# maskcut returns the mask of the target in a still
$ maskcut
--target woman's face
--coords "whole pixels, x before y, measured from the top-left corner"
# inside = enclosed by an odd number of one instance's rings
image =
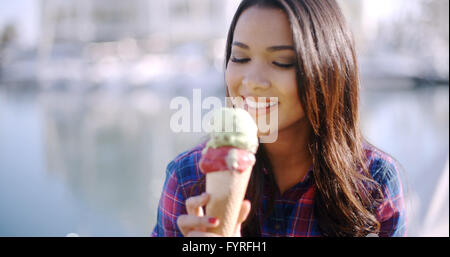
[[[278,132],[294,124],[305,116],[298,95],[295,67],[296,59],[296,53],[293,47],[292,33],[288,19],[285,13],[281,10],[269,8],[251,7],[242,13],[236,25],[233,38],[231,54],[225,74],[228,90],[231,97],[241,97],[251,113],[257,110],[258,116],[268,115],[270,111],[278,111]],[[252,99],[258,101],[258,97],[277,97],[279,102],[263,102],[253,103]],[[266,107],[270,103],[270,108]]]

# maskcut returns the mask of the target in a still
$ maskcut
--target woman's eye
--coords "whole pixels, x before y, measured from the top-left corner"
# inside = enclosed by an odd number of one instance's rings
[[[273,64],[282,68],[290,68],[294,66],[294,64],[292,63],[285,63],[273,62]]]
[[[244,63],[249,61],[251,59],[247,58],[241,58],[231,57],[231,61],[237,63]]]
[[[251,60],[249,59],[251,58],[241,58],[231,57],[230,60],[235,63],[246,63]],[[284,68],[290,68],[294,66],[294,65],[295,64],[291,63],[273,62],[273,64],[279,67]]]

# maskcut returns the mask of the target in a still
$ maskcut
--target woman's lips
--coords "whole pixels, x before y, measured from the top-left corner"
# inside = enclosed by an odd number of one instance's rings
[[[273,96],[272,98],[268,97],[243,97],[244,99],[244,104],[245,108],[257,110],[271,110],[278,106],[280,104],[278,101],[274,101]]]

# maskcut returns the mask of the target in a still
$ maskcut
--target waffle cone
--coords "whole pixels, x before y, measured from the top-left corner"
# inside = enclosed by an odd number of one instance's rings
[[[207,231],[228,237],[234,236],[235,231],[239,214],[245,196],[252,169],[252,165],[248,169],[241,173],[236,171],[230,170],[211,172],[206,174],[206,192],[211,196],[206,207],[206,215],[218,218],[220,222],[218,226]]]

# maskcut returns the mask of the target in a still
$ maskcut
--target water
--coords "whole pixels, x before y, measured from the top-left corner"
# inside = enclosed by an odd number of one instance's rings
[[[426,87],[413,90],[399,90],[366,92],[363,97],[363,108],[361,116],[363,131],[370,141],[389,153],[397,159],[403,167],[403,178],[407,208],[408,236],[449,236],[449,188],[448,179],[449,169],[448,165],[449,155],[449,94],[448,87]]]
[[[165,167],[174,156],[199,142],[201,134],[173,134],[169,128],[169,118],[172,111],[168,109],[170,97],[145,89],[127,92],[104,91],[82,92],[54,91],[27,93],[13,91],[0,87],[0,236],[65,236],[72,232],[82,236],[149,236],[156,220],[156,209],[165,176]],[[362,97],[362,126],[366,135],[372,142],[393,155],[403,164],[409,185],[408,198],[410,205],[408,213],[409,235],[448,235],[448,181],[439,187],[444,189],[440,191],[436,189],[443,176],[448,173],[448,157],[449,111],[448,86],[419,89],[371,91],[365,91]]]
[[[175,137],[169,136],[168,105],[164,107],[158,98],[149,91],[123,94],[107,93],[69,93],[47,92],[26,94],[2,91],[0,95],[0,229],[0,235],[35,236],[64,236],[71,232],[84,236],[142,236],[149,235],[155,220],[155,207],[159,199],[164,177],[165,167],[174,154],[195,144],[194,141],[179,140],[175,143]]]

